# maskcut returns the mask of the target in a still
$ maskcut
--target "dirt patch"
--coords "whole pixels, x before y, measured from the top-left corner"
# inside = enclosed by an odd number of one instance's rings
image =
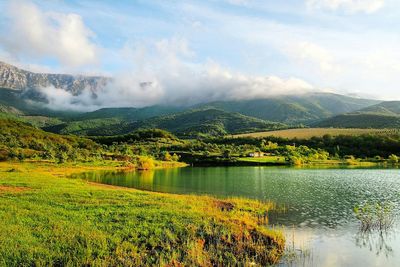
[[[23,192],[31,189],[27,187],[8,186],[0,185],[0,194],[3,193],[18,193]]]

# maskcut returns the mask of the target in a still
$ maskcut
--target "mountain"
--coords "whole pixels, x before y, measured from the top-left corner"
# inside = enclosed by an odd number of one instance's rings
[[[197,109],[171,115],[158,117],[135,123],[134,122],[135,128],[157,128],[164,129],[181,136],[193,136],[197,133],[212,135],[219,135],[267,130],[278,129],[286,127],[286,125],[279,123],[267,121],[247,116],[237,113],[228,112],[216,109]]]
[[[364,108],[355,112],[338,115],[327,119],[322,121],[315,124],[315,126],[322,127],[329,127],[352,128],[400,128],[400,101],[387,101]]]
[[[187,108],[183,108],[185,107],[167,106],[156,105],[142,108],[131,108],[127,107],[119,108],[103,108],[98,110],[77,115],[74,119],[75,120],[101,119],[109,119],[114,118],[124,120],[131,120],[129,121],[141,120],[152,117],[171,114],[183,111]]]
[[[280,96],[263,99],[248,100],[226,101],[219,101],[208,103],[200,104],[188,107],[153,106],[139,109],[131,108],[107,108],[88,113],[78,116],[79,119],[121,118],[128,119],[134,118],[138,120],[162,115],[166,115],[186,110],[197,109],[216,109],[223,110],[227,112],[234,112],[253,117],[265,120],[285,123],[294,125],[305,124],[333,116],[339,114],[350,112],[378,103],[379,101],[355,98],[329,93],[312,93],[298,96]]]
[[[201,135],[223,135],[228,134],[270,130],[288,127],[286,125],[279,123],[272,122],[250,117],[237,113],[227,112],[215,109],[198,109],[162,116],[154,117],[143,120],[130,122],[120,121],[113,121],[113,119],[97,119],[72,122],[61,125],[49,127],[44,129],[54,132],[66,134],[70,133],[88,135],[107,135],[126,134],[138,129],[144,129],[155,128],[164,129],[180,136],[189,137]]]
[[[288,124],[307,124],[321,119],[330,117],[334,115],[355,111],[380,102],[380,101],[356,98],[330,93],[310,93],[297,96],[278,96],[264,99],[229,101],[220,101],[198,105],[199,108],[215,108],[227,111],[240,113],[246,115],[266,120],[280,122]]]
[[[70,92],[78,97],[86,87],[95,95],[111,79],[103,77],[78,76],[63,74],[56,74],[34,73],[0,62],[0,116],[17,119],[56,133],[87,135],[103,135],[124,134],[139,128],[159,128],[171,131],[182,136],[194,136],[201,134],[218,135],[266,130],[304,125],[309,126],[340,127],[397,127],[398,115],[400,115],[400,105],[396,102],[381,102],[375,100],[363,99],[329,93],[311,93],[293,96],[278,96],[261,99],[228,101],[218,101],[190,106],[171,106],[159,105],[142,108],[127,107],[121,108],[104,108],[91,112],[84,113],[80,112],[51,110],[45,106],[47,99],[41,96],[39,88],[49,86],[63,89]]]
[[[49,125],[43,129],[52,132],[68,134],[89,135],[112,135],[116,133],[123,132],[121,129],[132,128],[131,124],[134,122],[143,120],[154,117],[176,113],[184,109],[180,107],[156,106],[150,106],[152,107],[138,108],[105,108],[90,112],[79,114],[64,118],[64,122],[54,125]]]
[[[66,118],[80,114],[80,112],[72,111],[59,111],[50,109],[45,106],[44,103],[31,100],[30,98],[26,96],[24,91],[20,91],[12,89],[4,88],[0,88],[0,105],[3,107],[0,111],[2,113],[12,113],[20,115],[31,116],[36,116],[59,117]]]
[[[314,125],[316,127],[322,127],[345,128],[400,128],[400,116],[394,116],[377,114],[359,113],[350,113],[348,114],[344,114],[333,117],[325,120]]]
[[[93,92],[96,92],[100,87],[105,86],[109,79],[104,77],[96,76],[77,76],[65,74],[56,74],[36,73],[24,70],[3,62],[0,62],[0,87],[21,91],[21,90],[34,89],[51,86],[57,88],[63,89],[70,92],[74,95],[79,95],[86,87]]]
[[[385,115],[389,115],[396,116],[400,115],[400,101],[386,101],[378,104],[367,107],[358,111],[358,113],[371,113]]]
[[[306,124],[336,115],[355,111],[379,103],[379,101],[350,97],[331,93],[310,93],[296,96],[279,96],[262,99],[229,101],[219,101],[201,104],[190,107],[186,107],[175,108],[156,106],[143,109],[139,112],[132,108],[124,108],[102,109],[91,114],[87,114],[79,119],[123,118],[136,116],[140,119],[156,116],[169,114],[183,110],[213,108],[231,112],[235,112],[265,120],[285,123],[293,125]],[[40,99],[40,95],[37,90],[42,87],[52,86],[56,88],[61,88],[72,93],[77,96],[87,87],[95,94],[102,87],[106,85],[110,78],[95,76],[76,76],[65,74],[55,74],[35,73],[20,69],[14,66],[0,62],[0,87],[20,92],[20,97],[29,100],[36,100],[45,101],[45,99]]]

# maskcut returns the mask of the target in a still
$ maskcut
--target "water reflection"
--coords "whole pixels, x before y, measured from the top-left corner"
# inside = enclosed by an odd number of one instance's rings
[[[399,212],[400,202],[400,172],[395,169],[307,169],[256,167],[235,167],[193,168],[182,168],[150,171],[114,172],[96,172],[81,174],[75,177],[95,182],[154,191],[183,194],[206,194],[221,197],[235,196],[266,200],[270,200],[285,207],[286,213],[269,213],[269,220],[271,224],[284,226],[289,229],[288,244],[294,254],[300,255],[299,260],[281,263],[284,266],[400,266],[400,243],[395,234],[399,229],[398,215],[395,219],[395,223],[390,230],[383,233],[375,232],[360,232],[359,222],[352,209],[361,203],[391,203],[395,212]],[[291,237],[295,243],[290,243]]]
[[[394,252],[391,243],[392,240],[395,239],[395,232],[392,230],[388,231],[378,231],[374,232],[366,231],[368,232],[363,231],[359,231],[355,237],[355,243],[358,247],[363,248],[367,248],[378,256],[382,254],[387,257],[394,256]]]

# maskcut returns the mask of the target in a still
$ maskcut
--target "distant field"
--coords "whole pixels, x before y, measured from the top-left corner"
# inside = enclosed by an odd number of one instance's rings
[[[344,129],[334,128],[302,128],[300,129],[292,129],[272,131],[251,133],[244,134],[234,135],[234,137],[262,137],[271,136],[291,139],[292,138],[307,139],[315,136],[317,137],[321,137],[327,134],[334,136],[341,135],[357,135],[371,133],[377,134],[400,133],[399,129],[370,129],[348,128]]]
[[[285,157],[281,156],[267,156],[265,157],[254,157],[256,158],[250,157],[246,157],[238,158],[239,161],[246,162],[266,163],[280,163],[285,162]]]

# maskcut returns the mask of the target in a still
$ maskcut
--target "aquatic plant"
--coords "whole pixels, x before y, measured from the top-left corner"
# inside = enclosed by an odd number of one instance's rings
[[[359,205],[354,208],[354,213],[356,217],[360,223],[360,231],[364,232],[376,230],[381,231],[386,231],[392,227],[394,223],[394,215],[393,206],[388,203],[377,203],[373,204],[369,203],[364,203],[366,204]]]
[[[313,254],[309,244],[302,242],[296,241],[295,232],[295,227],[293,226],[292,230],[290,235],[290,229],[283,229],[283,232],[287,233],[287,244],[284,250],[283,255],[280,261],[280,264],[286,266],[313,266]]]

